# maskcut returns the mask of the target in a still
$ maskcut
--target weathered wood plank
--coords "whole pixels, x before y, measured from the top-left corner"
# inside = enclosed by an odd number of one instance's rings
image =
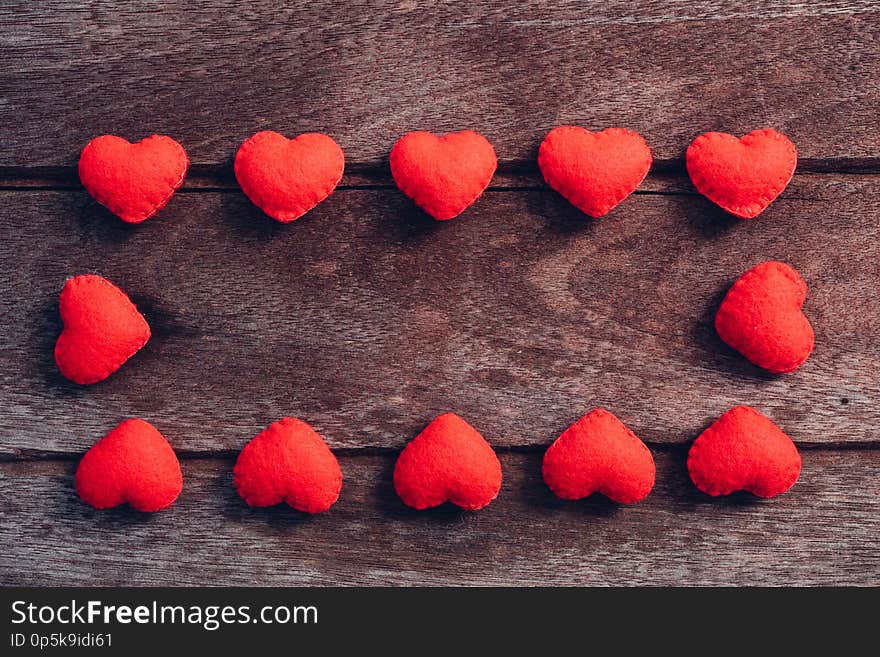
[[[639,505],[621,508],[600,498],[566,504],[553,497],[540,480],[540,454],[503,454],[505,481],[500,497],[485,509],[471,514],[449,507],[421,514],[404,508],[391,490],[391,456],[342,457],[345,484],[340,502],[321,517],[306,517],[284,506],[252,511],[237,497],[231,484],[232,461],[208,459],[184,461],[185,489],[179,502],[168,511],[146,517],[125,508],[101,513],[81,504],[72,487],[73,462],[3,463],[0,469],[0,583],[36,585],[197,585],[449,584],[594,585],[603,584],[880,585],[880,452],[865,450],[832,451],[806,450],[802,478],[790,492],[769,502],[747,497],[713,500],[694,490],[683,469],[683,450],[655,452],[659,480],[652,494]]]
[[[443,224],[428,220],[399,193],[386,190],[340,190],[307,217],[286,228],[267,219],[238,193],[180,193],[160,216],[137,228],[121,224],[81,192],[9,192],[0,194],[4,219],[0,226],[0,311],[4,320],[0,338],[0,454],[6,457],[80,453],[123,417],[141,416],[152,421],[184,452],[234,451],[263,427],[282,416],[295,415],[311,421],[335,448],[399,447],[437,413],[452,409],[472,421],[495,445],[544,445],[583,412],[598,405],[610,408],[649,442],[686,442],[729,406],[750,402],[769,414],[800,443],[876,443],[880,416],[880,338],[876,332],[880,189],[874,176],[801,176],[762,217],[750,223],[729,219],[701,197],[637,194],[606,219],[589,222],[551,191],[489,192],[459,220]],[[771,257],[793,263],[812,287],[805,309],[818,335],[816,352],[799,372],[786,376],[767,376],[719,341],[711,325],[716,307],[729,284],[748,267]],[[126,289],[149,317],[155,338],[108,381],[84,389],[59,377],[51,354],[58,331],[57,295],[66,277],[85,272],[100,272]]]
[[[843,167],[877,163],[876,137],[880,58],[880,6],[872,0],[809,2],[749,0],[742,2],[539,2],[421,3],[376,1],[353,7],[340,2],[280,3],[271,0],[141,3],[114,2],[5,2],[0,10],[0,125],[6,126],[0,166],[70,166],[90,137],[109,132],[136,138],[158,131],[180,138],[195,163],[226,163],[242,140],[256,130],[270,128],[291,134],[315,130],[329,132],[345,148],[349,162],[380,164],[397,136],[411,129],[453,130],[468,127],[484,131],[504,161],[533,161],[537,144],[550,127],[571,122],[593,127],[621,125],[644,132],[660,160],[678,158],[694,135],[711,128],[740,133],[768,125],[789,133],[806,160],[838,160]]]

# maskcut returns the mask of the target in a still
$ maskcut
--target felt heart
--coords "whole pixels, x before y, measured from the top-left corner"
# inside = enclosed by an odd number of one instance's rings
[[[640,501],[649,494],[655,482],[655,465],[650,451],[644,443],[613,414],[603,409],[596,409],[581,418],[570,426],[550,445],[544,456],[542,471],[544,480],[554,493],[562,499],[577,500],[598,492],[618,503],[630,504]]]
[[[182,146],[172,138],[160,135],[153,135],[133,144],[118,136],[106,135],[92,139],[81,152],[78,168],[80,180],[90,195],[124,221],[130,223],[140,223],[151,217],[166,205],[185,178],[188,165],[188,158]]]
[[[329,196],[341,180],[344,169],[344,153],[338,144],[329,136],[318,133],[305,133],[291,140],[274,131],[263,131],[255,134],[243,143],[235,156],[234,171],[239,184],[244,192],[253,203],[269,216],[282,223],[289,223],[299,218]]]
[[[797,164],[797,152],[795,146],[785,135],[770,129],[752,131],[740,139],[727,133],[711,132],[702,134],[691,143],[686,152],[686,166],[692,182],[699,192],[728,212],[740,218],[749,219],[756,217],[782,192],[791,180]]]
[[[687,466],[691,479],[700,490],[712,496],[726,495],[739,490],[744,490],[763,498],[769,498],[782,493],[791,488],[799,477],[801,466],[801,457],[793,441],[769,419],[752,407],[738,406],[728,411],[698,436],[688,452]]]
[[[490,182],[497,167],[497,159],[493,147],[485,137],[473,131],[468,130],[440,136],[427,132],[419,131],[406,134],[395,143],[390,154],[390,166],[392,175],[398,187],[420,207],[437,220],[448,220],[456,217],[479,198]]]
[[[300,511],[311,513],[319,513],[328,510],[338,499],[342,485],[342,473],[337,460],[322,438],[310,425],[296,418],[283,418],[268,427],[249,442],[240,453],[234,468],[234,485],[241,497],[251,506],[260,507],[271,506],[283,502]]]
[[[754,364],[775,373],[793,372],[808,359],[814,347],[814,331],[801,310],[807,294],[807,285],[795,269],[781,262],[767,261],[747,271],[731,286],[716,315],[715,327],[722,340],[741,353]]]
[[[182,490],[183,480],[179,462],[171,446],[158,430],[146,421],[139,419],[128,419],[121,423],[92,447],[80,462],[75,475],[75,486],[82,500],[95,508],[104,509],[127,503],[139,511],[152,512],[167,508],[176,500]]]
[[[57,340],[54,352],[57,365],[65,377],[79,384],[91,384],[104,380],[145,345],[151,336],[150,328],[145,319],[123,291],[102,277],[90,274],[77,276],[67,281],[59,297],[59,311],[64,328]]]
[[[502,478],[501,465],[493,449],[477,431],[463,419],[452,413],[447,413],[437,417],[417,436],[405,446],[396,463],[393,476],[395,490],[405,504],[419,510],[437,506],[447,501],[467,510],[477,510],[489,504],[499,494]]]
[[[641,134],[621,128],[609,128],[599,132],[592,132],[577,126],[560,126],[548,133],[539,148],[538,163],[545,181],[571,203],[587,215],[597,218],[606,214],[632,193],[644,179],[650,168],[652,161],[651,151]]]

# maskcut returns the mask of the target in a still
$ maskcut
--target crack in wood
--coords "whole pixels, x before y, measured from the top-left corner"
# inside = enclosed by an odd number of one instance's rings
[[[53,192],[82,190],[75,166],[0,166],[0,192]],[[692,196],[698,194],[692,189],[682,159],[655,161],[649,174],[635,194],[655,195]],[[224,193],[241,191],[229,164],[192,164],[179,193]],[[545,184],[535,163],[519,161],[500,162],[492,184],[486,190],[490,192],[546,191],[550,188]],[[805,159],[798,162],[796,177],[832,175],[880,175],[880,158],[829,158],[825,159]],[[386,163],[347,163],[345,174],[336,190],[343,191],[396,189]]]
[[[7,464],[28,463],[59,463],[77,461],[82,458],[84,452],[71,452],[28,450],[21,450],[14,454],[0,454],[0,468]],[[831,443],[811,443],[795,442],[800,451],[829,452],[880,451],[880,440],[861,443],[835,442]],[[366,447],[336,448],[331,450],[338,458],[361,458],[384,457],[395,458],[401,452],[399,448],[367,446]],[[219,449],[206,451],[174,450],[180,461],[218,460],[235,460],[240,450]],[[550,444],[528,444],[526,445],[497,445],[492,448],[499,454],[543,454]],[[653,452],[670,453],[687,453],[691,443],[667,443],[644,441]]]

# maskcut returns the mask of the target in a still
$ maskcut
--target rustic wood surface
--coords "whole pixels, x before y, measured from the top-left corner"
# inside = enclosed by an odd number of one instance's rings
[[[598,498],[574,504],[557,500],[540,481],[540,453],[502,454],[505,481],[499,498],[483,511],[470,513],[448,507],[423,514],[405,508],[394,495],[390,482],[393,458],[381,455],[341,458],[345,481],[341,499],[325,516],[307,517],[285,506],[250,511],[235,494],[231,484],[232,460],[211,458],[184,461],[185,490],[180,500],[167,512],[146,516],[119,509],[104,513],[83,507],[73,488],[74,462],[0,463],[0,545],[11,546],[17,559],[0,559],[0,581],[12,584],[159,584],[396,585],[401,584],[524,585],[665,584],[861,584],[879,581],[877,519],[880,515],[879,454],[875,451],[805,450],[802,480],[786,495],[769,502],[741,496],[714,500],[696,492],[684,472],[684,450],[654,451],[661,477],[651,495],[638,505],[623,508]]]
[[[275,0],[135,3],[119,0],[107,2],[33,2],[22,0],[2,3],[0,21],[3,25],[0,124],[6,126],[0,166],[70,165],[89,138],[106,132],[136,136],[160,131],[180,139],[196,163],[223,163],[254,130],[269,128],[289,133],[327,131],[343,145],[350,162],[381,163],[395,139],[410,129],[453,130],[464,126],[484,131],[503,161],[532,161],[540,139],[551,127],[571,122],[595,126],[621,125],[645,133],[659,160],[678,159],[691,139],[708,128],[739,132],[770,125],[789,134],[806,160],[841,159],[876,166],[876,109],[880,104],[880,6],[873,0],[821,2],[746,0],[741,2],[685,1],[509,2],[505,1],[421,3],[412,1],[279,3]]]
[[[180,194],[158,217],[137,228],[119,223],[83,192],[0,192],[7,219],[0,227],[0,267],[7,292],[0,302],[7,323],[0,363],[15,375],[0,383],[10,404],[0,419],[0,456],[79,454],[124,416],[150,417],[181,450],[190,453],[238,449],[263,426],[286,414],[307,417],[335,447],[399,447],[435,414],[450,408],[471,419],[495,445],[543,445],[594,405],[609,407],[649,442],[687,442],[732,404],[754,403],[804,443],[879,443],[874,428],[880,425],[880,337],[874,329],[880,306],[877,294],[880,191],[873,176],[801,176],[758,222],[730,220],[701,197],[639,193],[605,220],[588,222],[551,190],[490,192],[456,222],[438,223],[427,218],[394,189],[342,190],[294,225],[283,227],[259,213],[240,192]],[[719,341],[711,321],[723,294],[740,272],[766,259],[783,259],[798,267],[812,287],[806,308],[817,334],[817,352],[795,375],[769,376]],[[129,291],[147,314],[156,334],[145,349],[108,381],[86,389],[61,378],[53,364],[52,350],[58,333],[57,296],[66,277],[88,271],[99,272]]]
[[[503,3],[475,3],[312,3],[301,7],[267,3],[4,3],[0,10],[0,317],[0,584],[880,584],[880,381],[880,284],[879,7],[875,2],[701,2]],[[797,374],[770,377],[719,341],[711,321],[725,289],[747,268],[770,257],[795,264],[811,286],[805,309],[817,332],[817,351]],[[506,481],[499,500],[476,514],[444,508],[420,514],[402,508],[389,485],[395,452],[435,414],[447,409],[463,414],[500,450]],[[715,416],[737,403],[751,403],[775,419],[802,447],[805,469],[793,491],[768,503],[741,496],[715,501],[694,491],[683,470],[687,445]],[[623,508],[597,498],[574,504],[557,502],[539,480],[542,449],[572,420],[597,405],[612,409],[650,444],[658,464],[658,486],[643,504]],[[341,502],[325,516],[309,519],[286,508],[249,510],[231,488],[232,458],[250,437],[284,414],[313,422],[340,456],[346,481]],[[569,121],[592,127],[622,125],[644,132],[658,161],[639,192],[604,220],[588,221],[542,184],[533,164],[536,147],[546,130]],[[327,130],[347,151],[343,187],[307,217],[285,228],[264,217],[238,192],[228,164],[241,139],[264,127],[288,133]],[[76,460],[98,437],[129,415],[155,422],[182,455],[186,489],[172,510],[147,517],[125,509],[99,513],[79,503],[71,483]],[[710,128],[740,133],[765,125],[784,130],[800,148],[800,170],[781,198],[755,222],[733,221],[695,192],[681,170],[681,153],[695,135]],[[51,356],[59,325],[56,297],[68,275],[100,272],[127,290],[149,318],[155,338],[108,381],[83,389],[60,378]],[[170,133],[186,146],[194,164],[184,188],[161,214],[138,228],[121,224],[80,190],[73,165],[85,141],[107,131],[135,138],[154,132]],[[431,222],[394,188],[383,163],[391,143],[409,128],[446,129],[479,128],[494,142],[502,163],[489,191],[456,222]]]

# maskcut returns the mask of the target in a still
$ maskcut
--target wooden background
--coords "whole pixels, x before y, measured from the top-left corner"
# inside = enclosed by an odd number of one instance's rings
[[[873,1],[803,2],[491,2],[474,3],[362,2],[5,2],[0,10],[0,541],[0,583],[23,584],[880,584],[880,335],[880,220],[880,5]],[[790,261],[811,285],[806,310],[816,330],[817,351],[797,374],[771,377],[719,342],[711,322],[724,290],[744,270],[768,258]],[[499,451],[506,479],[499,499],[481,512],[407,510],[389,484],[396,453],[434,415],[448,409],[469,419]],[[798,442],[805,463],[796,488],[772,502],[739,495],[717,501],[696,492],[683,469],[688,444],[713,419],[738,402],[758,406]],[[544,447],[573,420],[597,405],[611,409],[650,445],[658,465],[658,484],[643,504],[622,508],[601,499],[563,504],[539,479]],[[340,502],[327,514],[310,518],[284,507],[251,511],[232,489],[231,468],[238,450],[267,424],[287,414],[312,422],[339,456],[346,481]],[[588,220],[543,185],[535,165],[536,147],[548,129],[569,122],[595,129],[618,125],[643,132],[657,162],[640,190],[602,221]],[[260,129],[327,132],[345,148],[348,166],[340,189],[305,218],[283,227],[259,213],[236,188],[229,163],[241,140]],[[51,354],[60,326],[56,300],[66,276],[97,271],[130,292],[155,331],[150,343],[112,378],[82,388],[59,377]],[[147,517],[125,508],[100,513],[80,503],[72,486],[76,461],[95,440],[129,415],[155,423],[181,454],[185,491],[171,510]],[[683,171],[682,154],[695,135],[712,128],[739,134],[770,126],[791,136],[801,155],[797,175],[779,200],[754,222],[733,220],[695,193]],[[410,129],[477,129],[494,142],[500,169],[488,192],[458,220],[432,222],[397,191],[389,178],[386,156],[395,139]],[[91,137],[112,132],[135,141],[157,131],[182,142],[194,164],[184,187],[158,216],[135,228],[115,220],[79,187],[74,168],[79,150]]]

